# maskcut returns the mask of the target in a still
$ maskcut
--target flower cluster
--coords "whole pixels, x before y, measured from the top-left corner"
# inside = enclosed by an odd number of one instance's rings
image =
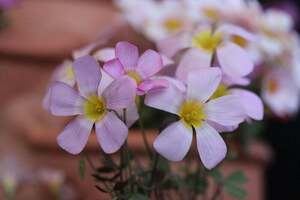
[[[58,137],[57,141],[61,148],[72,154],[79,154],[84,148],[93,127],[99,143],[104,152],[109,154],[118,151],[125,142],[128,135],[128,128],[139,118],[138,111],[140,102],[143,95],[145,105],[177,115],[179,120],[171,124],[155,139],[153,146],[159,154],[171,161],[180,161],[185,157],[192,143],[193,134],[196,135],[198,151],[205,168],[211,169],[225,158],[227,150],[226,144],[218,132],[232,131],[237,128],[239,124],[250,118],[260,120],[263,116],[263,107],[259,98],[255,94],[244,89],[234,88],[230,81],[239,80],[252,71],[253,64],[243,49],[219,32],[213,33],[208,28],[194,37],[190,37],[190,45],[180,60],[175,75],[164,74],[163,69],[167,68],[161,53],[149,49],[140,55],[137,47],[129,42],[118,42],[114,48],[106,48],[95,51],[95,44],[76,52],[74,56],[74,61],[65,61],[54,74],[52,82],[44,99],[44,107],[56,116],[76,116],[66,127]],[[241,35],[251,39],[251,35],[235,26],[234,28],[241,31]],[[230,56],[232,52],[243,57],[237,58]],[[224,35],[229,27],[223,27]],[[221,67],[216,66],[219,62]]]
[[[186,79],[186,68],[217,66],[221,67],[223,73],[222,84],[227,91],[228,87],[249,85],[252,79],[256,89],[261,89],[260,93],[264,101],[273,114],[279,117],[289,117],[297,113],[299,107],[300,75],[300,68],[298,55],[299,49],[299,36],[293,28],[293,20],[289,14],[277,9],[271,8],[264,10],[258,1],[232,0],[190,0],[176,1],[168,0],[160,1],[116,0],[116,5],[120,7],[127,19],[135,29],[143,34],[150,40],[156,43],[158,48],[162,54],[176,59],[182,50],[186,50],[182,56],[176,72],[176,77]]]

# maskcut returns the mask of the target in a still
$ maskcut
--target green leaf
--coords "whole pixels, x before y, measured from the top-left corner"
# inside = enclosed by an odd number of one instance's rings
[[[240,171],[236,171],[232,173],[226,178],[225,182],[226,182],[237,185],[246,183],[247,181],[247,179],[244,173],[245,172]]]
[[[85,161],[83,158],[79,160],[79,173],[81,180],[83,180],[85,176],[86,166]]]
[[[223,187],[224,191],[231,195],[232,196],[239,199],[244,199],[247,195],[247,191],[244,189],[240,187],[233,184],[225,184]]]
[[[144,194],[138,193],[134,193],[136,194],[132,194],[129,199],[130,200],[149,200],[148,196],[147,196]]]
[[[197,172],[196,173],[192,173],[187,176],[186,179],[186,185],[188,188],[190,190],[196,193],[197,194],[202,194],[206,191],[207,185],[208,184],[207,181],[206,177],[202,176]]]
[[[217,183],[222,183],[224,181],[224,177],[221,172],[221,171],[216,168],[208,172],[208,175],[212,177]]]

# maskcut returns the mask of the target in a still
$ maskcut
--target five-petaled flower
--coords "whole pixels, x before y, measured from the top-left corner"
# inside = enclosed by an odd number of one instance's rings
[[[127,138],[128,133],[128,129],[124,122],[120,119],[118,117],[114,111],[117,109],[124,109],[134,102],[136,83],[126,75],[114,81],[109,85],[104,81],[101,80],[101,74],[100,67],[94,58],[90,56],[83,56],[74,61],[73,66],[74,73],[79,92],[67,84],[60,82],[55,82],[51,87],[51,101],[50,110],[54,115],[61,116],[78,116],[71,121],[57,138],[58,144],[65,150],[72,154],[77,154],[82,151],[87,142],[93,126],[95,126],[96,135],[99,143],[105,153],[114,153],[120,148]]]
[[[181,161],[187,153],[192,143],[193,129],[196,133],[198,151],[201,159],[205,167],[209,169],[215,167],[218,163],[224,159],[227,149],[226,145],[219,133],[208,123],[213,122],[225,126],[235,126],[242,122],[244,118],[239,99],[234,95],[229,95],[211,100],[209,100],[217,88],[221,80],[222,74],[218,68],[204,68],[193,72],[188,75],[187,85],[185,90],[180,87],[171,84],[168,88],[152,91],[147,94],[145,100],[146,105],[178,115],[180,120],[171,124],[165,129],[161,133],[154,141],[154,147],[156,151],[166,158],[172,161]]]

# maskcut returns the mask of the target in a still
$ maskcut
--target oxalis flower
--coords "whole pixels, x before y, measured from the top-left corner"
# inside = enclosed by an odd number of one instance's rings
[[[158,79],[153,76],[158,73],[163,67],[163,62],[162,58],[159,53],[153,50],[148,50],[143,53],[139,58],[138,48],[134,45],[130,43],[126,42],[117,42],[115,49],[115,58],[105,63],[103,67],[106,72],[114,78],[118,78],[124,75],[126,75],[136,82],[137,88],[137,95],[143,95],[152,89],[163,88],[168,86],[168,81],[162,79]]]
[[[179,50],[188,49],[184,54],[180,62],[176,73],[180,76],[186,76],[186,70],[194,67],[211,66],[212,60],[215,54],[218,62],[224,73],[230,76],[237,77],[248,75],[254,69],[254,64],[248,52],[244,49],[248,44],[249,42],[254,40],[254,36],[250,33],[240,27],[229,24],[219,26],[215,29],[208,25],[201,26],[193,32],[182,32],[170,38],[158,42],[158,47],[162,53],[172,58]]]
[[[57,138],[57,141],[60,147],[72,154],[77,154],[82,151],[87,142],[93,126],[95,126],[95,128],[97,139],[104,152],[109,153],[113,153],[117,151],[126,140],[128,133],[128,129],[124,122],[121,121],[113,110],[126,108],[134,102],[136,83],[126,75],[114,81],[109,86],[105,81],[100,83],[101,77],[100,67],[94,58],[90,56],[83,56],[74,61],[73,66],[75,77],[79,92],[67,84],[60,82],[53,83],[51,90],[51,102],[50,109],[53,114],[59,116],[73,116],[78,115],[75,119],[71,121]]]
[[[168,88],[152,91],[147,94],[145,100],[146,105],[178,115],[180,120],[171,124],[161,132],[154,142],[154,147],[156,151],[164,157],[172,161],[181,161],[187,153],[192,143],[193,127],[196,134],[198,152],[203,163],[206,168],[211,169],[224,159],[227,151],[226,145],[219,133],[207,122],[211,121],[224,126],[235,126],[243,121],[243,113],[241,112],[239,100],[236,96],[232,95],[225,96],[212,100],[208,100],[217,88],[221,80],[221,71],[217,68],[200,69],[197,73],[190,73],[188,77],[187,86],[185,91],[171,84]]]

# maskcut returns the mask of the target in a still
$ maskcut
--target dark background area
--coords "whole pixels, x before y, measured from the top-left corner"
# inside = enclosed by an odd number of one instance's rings
[[[275,152],[275,160],[266,171],[267,185],[267,198],[265,199],[272,200],[285,200],[300,199],[300,130],[300,116],[299,113],[297,117],[288,121],[281,121],[277,119],[269,120],[268,125],[266,132],[267,141],[269,141]],[[276,7],[286,9],[293,12],[296,22],[295,27],[299,33],[300,28],[299,19],[300,1],[280,1],[264,0],[266,1],[261,1],[265,7]]]

